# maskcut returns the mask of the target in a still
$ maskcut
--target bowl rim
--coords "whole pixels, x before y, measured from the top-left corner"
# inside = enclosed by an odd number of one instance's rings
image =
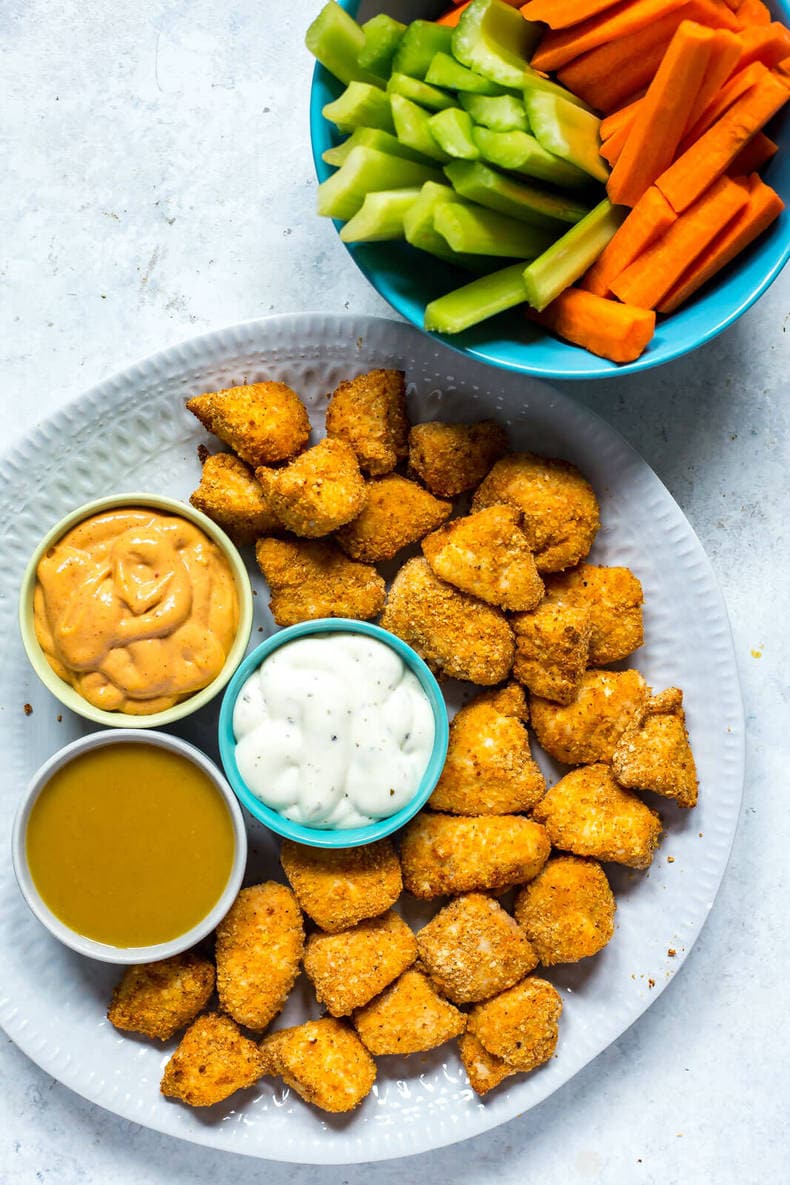
[[[426,803],[438,780],[445,762],[449,739],[449,719],[443,694],[436,679],[422,658],[402,639],[373,623],[347,618],[322,618],[296,624],[273,633],[249,654],[237,669],[223,696],[218,727],[220,756],[227,779],[245,809],[259,822],[281,836],[312,847],[339,849],[360,846],[386,837],[403,827]],[[239,771],[235,755],[236,743],[232,720],[236,701],[246,679],[277,649],[301,637],[328,633],[355,633],[374,638],[393,649],[417,677],[431,705],[435,728],[432,752],[418,788],[410,801],[397,812],[364,827],[340,829],[319,829],[296,823],[265,804],[252,793]]]
[[[100,961],[126,965],[157,961],[182,953],[204,938],[217,926],[233,904],[245,875],[247,855],[247,835],[244,818],[235,795],[217,765],[196,746],[172,734],[135,729],[111,729],[86,734],[58,750],[32,776],[17,807],[12,828],[11,843],[12,865],[20,892],[31,912],[61,943],[80,954]],[[26,847],[27,825],[34,805],[54,774],[87,751],[122,743],[143,744],[176,752],[199,767],[210,779],[227,806],[234,835],[234,856],[228,879],[220,897],[203,919],[185,933],[165,942],[134,947],[118,947],[80,934],[58,918],[41,897],[29,868]]]
[[[225,532],[207,516],[189,504],[161,494],[142,492],[111,494],[90,500],[65,515],[47,531],[29,559],[20,586],[18,621],[23,643],[29,661],[39,679],[63,705],[85,719],[113,728],[149,729],[169,725],[190,715],[208,704],[227,684],[247,649],[253,625],[253,599],[249,575],[239,552]],[[113,712],[90,705],[73,687],[58,676],[49,664],[36,636],[33,617],[33,602],[38,564],[46,551],[78,523],[103,511],[123,506],[149,508],[183,518],[200,528],[220,549],[231,567],[238,596],[239,618],[235,637],[221,671],[207,686],[166,709],[147,715]]]

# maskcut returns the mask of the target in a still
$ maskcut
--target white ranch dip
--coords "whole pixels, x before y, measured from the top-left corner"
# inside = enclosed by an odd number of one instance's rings
[[[434,741],[435,726],[431,705],[417,678],[391,647],[364,634],[332,633],[298,639],[275,650],[245,682],[234,706],[233,728],[237,744],[235,754],[240,774],[255,797],[293,822],[324,829],[341,829],[363,826],[397,812],[412,799],[428,764]]]

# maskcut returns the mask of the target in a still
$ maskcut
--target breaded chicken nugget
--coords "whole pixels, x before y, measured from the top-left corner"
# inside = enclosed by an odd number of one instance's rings
[[[583,563],[568,571],[548,577],[546,584],[547,599],[566,605],[589,610],[591,631],[588,662],[594,666],[606,665],[625,658],[642,645],[644,640],[642,605],[643,594],[640,582],[628,567],[607,567]]]
[[[380,613],[386,598],[386,584],[373,567],[350,561],[332,541],[285,541],[266,537],[256,544],[256,559],[271,591],[270,608],[276,624],[283,626],[324,617],[345,617],[369,620]]]
[[[251,469],[237,457],[231,454],[220,453],[206,456],[199,486],[191,495],[189,500],[194,507],[204,513],[222,528],[238,546],[243,546],[277,529],[278,523],[268,506],[262,490]]]
[[[476,892],[457,897],[445,907],[416,935],[420,958],[440,991],[456,1004],[476,1002],[489,998],[524,978],[538,964],[538,956],[516,921],[492,898]]]
[[[425,559],[413,558],[401,568],[391,586],[380,624],[411,645],[433,670],[441,676],[466,680],[485,686],[497,684],[507,677],[513,662],[513,635],[505,616],[497,609],[458,591],[436,577]]]
[[[459,1055],[473,1089],[478,1095],[484,1095],[497,1086],[506,1078],[519,1072],[503,1060],[488,1052],[476,1037],[467,1031],[459,1039]]]
[[[433,1049],[465,1031],[467,1022],[466,1015],[440,996],[428,977],[419,970],[412,969],[406,971],[380,995],[354,1013],[353,1022],[365,1046],[375,1055],[409,1054]]]
[[[434,421],[413,426],[409,435],[409,473],[418,476],[431,492],[440,497],[451,498],[472,489],[481,482],[493,464],[508,451],[506,431],[493,421],[488,420],[469,424],[453,424]]]
[[[559,856],[550,860],[536,878],[520,890],[516,897],[514,908],[515,916],[545,966],[571,962],[596,954],[606,945],[613,935],[616,903],[604,871],[596,861],[570,856]]]
[[[285,384],[277,382],[262,382],[195,396],[186,402],[186,406],[208,430],[234,450],[242,460],[253,466],[275,463],[295,456],[306,444],[310,435],[310,425],[307,411],[296,393]]]
[[[590,611],[585,607],[574,607],[555,602],[547,597],[531,612],[516,614],[510,619],[516,640],[513,675],[535,695],[563,704],[570,703],[576,695],[588,661],[591,630]]]
[[[288,887],[274,882],[267,882],[241,890],[229,912],[217,928],[216,937],[217,988],[221,1006],[240,1024],[254,1030],[263,1030],[281,1010],[298,974],[304,947],[304,932],[301,913],[294,894]]]
[[[633,868],[644,869],[650,865],[662,831],[660,817],[632,793],[618,785],[609,766],[604,764],[593,764],[572,771],[552,787],[534,810],[534,817],[545,825],[552,844],[558,848],[575,854],[620,863]]]
[[[360,514],[350,523],[338,531],[336,537],[341,547],[352,558],[368,562],[378,562],[391,559],[399,550],[417,541],[447,519],[452,509],[452,503],[438,499],[416,483],[395,474],[391,474],[366,483],[367,500]]]
[[[462,815],[512,814],[528,810],[542,797],[546,787],[541,770],[532,757],[526,723],[528,714],[524,693],[518,685],[512,683],[500,690],[481,693],[457,713],[450,725],[448,752],[443,770],[429,803],[431,809]]]
[[[408,452],[407,440],[409,424],[407,415],[404,372],[397,370],[377,369],[351,380],[341,382],[331,396],[326,413],[327,436],[343,439],[352,447],[363,470],[373,476],[389,473]]]
[[[422,549],[435,574],[456,587],[488,603],[507,610],[531,610],[538,604],[543,595],[543,582],[538,574],[533,556],[520,525],[522,514],[512,507],[499,505],[489,507],[445,525],[423,540]]]
[[[238,1090],[253,1085],[264,1073],[264,1061],[255,1042],[244,1036],[232,1019],[220,1014],[208,1014],[198,1017],[187,1031],[165,1067],[160,1087],[162,1094],[196,1107],[210,1106],[225,1099]]]
[[[417,953],[416,940],[410,928],[399,915],[390,910],[383,916],[363,921],[354,927],[335,934],[313,933],[308,939],[304,960],[304,967],[315,988],[317,998],[333,1016],[343,1016],[362,1006],[377,995],[415,961]]]
[[[272,1033],[264,1039],[261,1046],[265,1074],[281,1076],[286,1084],[304,1100],[327,1112],[340,1113],[354,1109],[370,1092],[376,1077],[376,1064],[354,1031],[341,1021],[326,1017]]]
[[[165,1041],[181,1028],[189,1024],[206,1005],[214,989],[215,973],[212,963],[188,951],[157,962],[128,967],[115,989],[107,1017],[116,1029],[138,1033]]]
[[[582,675],[576,697],[565,706],[533,695],[530,699],[531,721],[539,742],[549,755],[566,764],[575,765],[611,760],[617,742],[637,710],[649,696],[650,690],[638,670],[631,669],[624,671],[589,670]]]
[[[399,860],[391,840],[387,839],[353,848],[337,849],[312,848],[284,838],[280,853],[281,863],[302,909],[322,930],[332,933],[347,929],[363,919],[378,916],[387,911],[398,899],[402,890],[402,880]]]
[[[548,858],[550,845],[546,831],[541,825],[520,816],[487,816],[474,818],[453,816],[422,811],[402,830],[400,850],[404,887],[416,897],[426,899],[478,890],[499,890],[528,881],[538,873]]]
[[[612,767],[617,780],[624,786],[635,789],[650,790],[676,800],[680,807],[692,807],[696,804],[698,791],[696,768],[686,728],[681,689],[671,688],[654,696],[639,708],[617,743],[612,758]]]
[[[278,469],[259,467],[254,473],[262,488],[266,506],[282,525],[300,537],[314,538],[326,535],[355,518],[363,509],[368,494],[353,449],[343,441],[325,438],[317,445],[298,456],[285,467]]]
[[[468,1029],[490,1053],[501,1058],[519,1071],[530,1071],[544,1063],[553,1055],[558,1040],[558,1022],[562,1009],[562,1000],[553,985],[538,977],[529,977],[490,1000],[476,1005],[469,1014]]]
[[[577,563],[588,554],[599,526],[599,511],[597,499],[591,486],[574,465],[564,460],[541,457],[528,453],[517,453],[504,457],[495,464],[474,495],[471,508],[475,511],[500,502],[522,510],[524,517],[522,526],[529,546],[534,554],[538,571],[542,573],[561,571]]]

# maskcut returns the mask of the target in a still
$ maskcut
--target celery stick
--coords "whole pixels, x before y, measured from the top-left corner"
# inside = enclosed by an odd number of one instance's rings
[[[393,60],[392,67],[393,71],[406,74],[418,79],[424,79],[433,57],[438,52],[451,53],[453,30],[430,21],[415,20],[408,25]]]
[[[449,203],[463,204],[466,200],[458,196],[449,186],[428,181],[423,185],[420,195],[405,213],[403,219],[403,227],[406,240],[413,246],[444,260],[467,267],[469,260],[460,258],[452,251],[447,242],[434,228],[434,216],[436,211],[442,204]]]
[[[483,159],[502,168],[518,172],[550,182],[564,188],[577,188],[589,185],[589,178],[586,173],[549,152],[541,146],[534,136],[520,131],[498,132],[474,126],[473,137]]]
[[[305,37],[306,47],[327,70],[344,84],[354,81],[364,82],[373,85],[383,86],[383,80],[359,64],[358,57],[364,46],[365,36],[361,28],[353,18],[333,0],[329,0],[309,27]]]
[[[444,92],[422,81],[405,74],[393,72],[387,84],[387,92],[391,94],[398,94],[421,106],[434,111],[440,111],[457,106],[455,100]]]
[[[348,221],[361,208],[366,194],[373,191],[397,189],[421,185],[428,180],[439,183],[443,180],[440,170],[364,147],[357,147],[352,150],[343,165],[330,177],[319,186],[317,192],[317,209],[319,214]]]
[[[381,13],[368,20],[362,27],[364,42],[357,59],[360,67],[371,70],[376,75],[386,77],[390,74],[392,60],[406,29],[405,25],[386,14]]]
[[[525,223],[482,207],[446,202],[437,207],[434,216],[434,227],[454,251],[468,254],[527,259],[533,258],[543,252],[557,237],[556,232]]]
[[[523,280],[523,263],[518,263],[482,277],[429,303],[425,310],[424,327],[427,331],[451,334],[458,333],[488,318],[525,302],[526,296]]]
[[[431,134],[428,113],[416,104],[398,94],[390,94],[390,99],[392,114],[398,139],[409,147],[434,160],[446,162],[451,158],[440,147]]]
[[[497,83],[509,87],[522,87],[529,59],[543,31],[543,25],[526,21],[518,10],[499,0],[475,0],[464,10],[452,37],[452,54],[462,64]]]
[[[563,291],[572,284],[594,263],[623,221],[628,212],[626,208],[613,206],[609,199],[604,200],[525,268],[523,275],[528,303],[540,312]]]
[[[533,133],[539,142],[546,150],[576,166],[603,183],[607,181],[610,170],[600,154],[600,121],[595,115],[576,106],[561,97],[543,92],[527,91],[525,95],[525,104]]]
[[[402,189],[373,192],[367,194],[360,209],[340,230],[341,241],[349,243],[404,239],[403,219],[406,212],[420,195],[420,189],[416,187]]]
[[[504,132],[512,130],[520,130],[526,132],[530,130],[525,108],[523,101],[510,95],[492,97],[470,94],[461,94],[458,96],[462,107],[468,112],[475,124],[497,131]]]
[[[469,161],[477,160],[480,154],[472,136],[473,126],[470,115],[458,108],[454,108],[439,112],[429,118],[429,128],[434,138],[447,155],[453,158]]]
[[[322,155],[322,161],[335,167],[342,165],[355,147],[368,147],[406,159],[429,165],[431,161],[422,154],[401,143],[396,136],[377,128],[358,127],[347,138],[338,145],[326,150]]]
[[[552,193],[500,173],[481,162],[458,160],[446,166],[444,171],[456,191],[464,197],[496,211],[538,225],[554,228],[557,234],[561,233],[561,223],[577,223],[588,211],[588,207],[563,194]]]
[[[500,95],[504,92],[504,88],[461,65],[450,54],[439,52],[433,56],[424,80],[433,85],[457,91],[493,96]]]
[[[390,132],[394,132],[394,127],[389,96],[378,88],[365,83],[352,81],[337,99],[325,105],[322,109],[322,115],[337,126],[342,131],[350,131],[359,126],[373,127]]]
[[[586,111],[592,110],[583,100],[559,84],[545,77],[528,66],[522,85],[525,99],[528,93],[541,92],[555,95],[562,98]]]

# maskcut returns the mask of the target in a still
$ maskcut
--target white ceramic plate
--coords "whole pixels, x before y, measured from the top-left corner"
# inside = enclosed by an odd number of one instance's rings
[[[0,574],[0,738],[3,790],[0,805],[6,848],[0,864],[0,1022],[13,1040],[48,1073],[95,1103],[140,1124],[192,1141],[262,1158],[322,1164],[373,1161],[425,1151],[481,1133],[529,1109],[566,1082],[637,1019],[676,974],[711,909],[728,858],[742,798],[743,722],[736,667],[725,609],[704,551],[679,508],[645,462],[604,421],[536,380],[488,368],[441,346],[409,326],[379,319],[304,314],[266,319],[201,337],[148,359],[97,387],[44,423],[0,463],[0,516],[3,562]],[[569,458],[591,479],[601,501],[602,523],[592,559],[631,566],[643,582],[646,600],[646,644],[633,660],[655,688],[682,686],[701,784],[700,805],[689,814],[659,802],[668,830],[649,874],[609,867],[618,902],[616,935],[600,956],[550,974],[565,999],[557,1056],[534,1074],[516,1078],[481,1101],[471,1092],[453,1046],[406,1059],[380,1058],[377,1086],[361,1108],[347,1117],[326,1117],[270,1079],[208,1111],[194,1111],[162,1099],[157,1086],[170,1048],[119,1035],[104,1019],[117,969],[85,959],[62,947],[28,912],[13,880],[8,840],[19,791],[42,761],[88,726],[68,714],[39,684],[26,663],[15,622],[17,589],[27,559],[42,533],[71,507],[97,496],[136,488],[187,498],[199,478],[196,446],[207,437],[182,404],[191,394],[267,377],[287,381],[305,398],[321,433],[326,397],[339,380],[378,366],[406,369],[413,419],[496,417],[508,426],[514,446]],[[277,874],[276,849],[266,833],[252,832],[249,881]],[[174,729],[215,755],[216,705]],[[281,1019],[290,1024],[316,1008],[300,985]],[[253,644],[271,627],[260,576]]]

